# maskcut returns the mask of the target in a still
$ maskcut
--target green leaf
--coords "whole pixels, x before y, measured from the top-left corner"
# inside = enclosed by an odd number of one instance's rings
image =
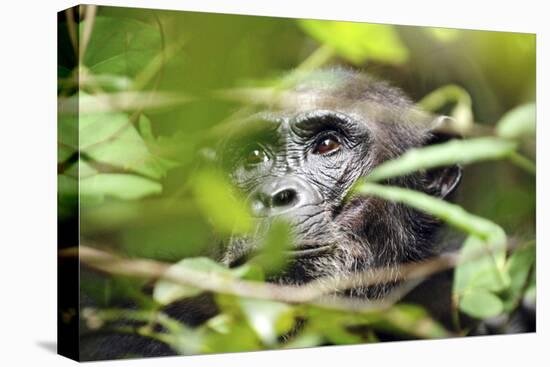
[[[124,113],[91,113],[81,114],[79,117],[78,124],[80,144],[82,149],[105,142],[112,138],[116,133],[124,130],[124,128],[128,126],[129,122],[128,115]],[[93,96],[88,96],[88,98],[93,98]]]
[[[496,246],[485,242],[474,236],[469,236],[464,243],[460,255],[461,262],[455,268],[454,284],[453,289],[459,296],[471,290],[481,289],[494,292],[502,290],[509,285],[509,278],[504,268],[505,256],[505,248]],[[490,254],[484,255],[490,251]]]
[[[506,237],[504,231],[496,224],[488,220],[469,213],[459,206],[417,191],[398,187],[384,186],[366,182],[357,184],[353,192],[366,195],[371,195],[395,202],[403,203],[417,209],[433,215],[438,218],[459,229],[476,236],[485,241],[495,243],[495,246],[503,247]]]
[[[211,318],[206,322],[206,326],[211,329],[221,334],[226,334],[230,333],[232,325],[232,317],[227,314],[220,314]]]
[[[528,280],[529,273],[536,260],[536,248],[534,244],[530,245],[526,245],[515,250],[507,261],[506,268],[507,271],[511,280],[510,286],[508,292],[508,299],[505,305],[506,310],[509,311],[519,302],[522,296],[522,292]]]
[[[154,300],[161,304],[165,305],[184,298],[195,296],[203,292],[203,290],[198,288],[183,285],[166,280],[160,279],[155,285],[153,292],[153,296]],[[208,273],[214,273],[229,278],[234,277],[229,269],[208,258],[202,257],[185,259],[184,259],[173,265],[166,272],[167,275],[176,275],[181,271],[189,270]]]
[[[128,114],[121,112],[98,112],[94,113],[80,113],[78,123],[80,144],[82,155],[85,155],[86,159],[144,175],[154,179],[160,179],[166,174],[167,170],[174,167],[175,163],[155,156],[151,154],[147,145],[132,123]],[[85,98],[92,99],[96,97],[81,93],[78,99]],[[142,115],[139,122],[145,125],[149,120]]]
[[[151,123],[150,119],[146,116],[142,114],[138,122],[139,130],[139,132],[141,136],[147,143],[151,144],[156,142],[156,140],[153,134],[152,129]]]
[[[491,293],[480,289],[477,289],[466,292],[460,299],[459,304],[460,309],[470,315],[480,319],[484,319],[496,316],[503,312],[503,303],[498,297]]]
[[[315,306],[307,306],[307,323],[304,331],[306,334],[311,333],[320,337],[319,344],[323,341],[328,341],[333,344],[355,344],[363,341],[360,336],[349,331],[347,326],[356,325],[362,325],[362,315],[352,313],[333,310],[329,309],[319,308]]]
[[[250,326],[254,330],[265,345],[272,346],[276,344],[278,335],[288,332],[292,327],[294,323],[294,316],[291,307],[282,303],[271,301],[243,298],[239,300],[241,308]]]
[[[417,104],[422,109],[434,112],[444,107],[447,103],[451,102],[468,106],[471,106],[471,98],[468,92],[463,88],[457,85],[449,84],[450,85],[445,85],[431,92],[419,101]]]
[[[367,176],[367,180],[372,181],[377,181],[409,174],[422,169],[428,169],[445,166],[453,164],[466,164],[481,161],[500,159],[505,157],[515,151],[516,147],[515,143],[497,138],[487,137],[464,140],[453,140],[448,142],[410,150],[405,153],[400,157],[386,162],[377,167]]]
[[[480,292],[501,291],[510,285],[510,279],[505,269],[506,236],[503,230],[497,225],[483,218],[468,213],[461,207],[416,191],[395,187],[389,187],[368,183],[364,183],[356,189],[358,193],[377,196],[395,202],[403,203],[433,215],[470,234],[464,244],[460,254],[460,262],[455,269],[455,276],[453,290],[459,298],[459,303],[465,293],[472,292]],[[469,313],[470,309],[462,310]]]
[[[320,42],[333,48],[338,55],[355,64],[360,65],[367,61],[371,60],[394,64],[401,64],[407,61],[409,54],[408,50],[401,41],[394,27],[390,25],[330,21],[306,20],[299,20],[298,23],[307,33]]]
[[[167,167],[160,159],[150,154],[143,140],[130,123],[122,127],[120,131],[115,134],[113,139],[109,139],[92,146],[82,148],[82,152],[90,159],[97,162],[109,164],[120,168],[124,170],[131,171],[145,175],[154,179],[159,179],[165,175]]]
[[[82,201],[91,202],[101,202],[105,196],[113,197],[125,200],[129,200],[138,199],[150,195],[162,193],[162,186],[157,182],[139,176],[128,174],[98,174],[87,178],[81,179],[80,186],[80,193]]]
[[[277,220],[272,222],[268,232],[260,248],[260,255],[253,259],[254,264],[258,264],[264,269],[266,273],[275,273],[283,269],[287,262],[288,256],[286,250],[290,249],[293,243],[293,239],[291,235],[291,228],[289,224],[281,220]]]
[[[231,272],[237,277],[241,279],[253,281],[264,281],[265,277],[263,269],[259,265],[248,263],[246,263],[238,267],[231,269]]]
[[[234,322],[229,329],[227,333],[215,332],[208,334],[201,346],[201,353],[245,352],[243,351],[257,351],[263,349],[263,347],[254,331],[250,328],[248,324],[243,322]]]
[[[412,335],[423,338],[441,338],[450,336],[448,331],[436,321],[432,319],[426,311],[420,306],[409,304],[398,304],[381,313],[382,323],[377,323],[376,327],[408,335]]]
[[[250,231],[252,226],[251,218],[249,214],[247,206],[237,197],[226,177],[216,171],[210,170],[198,171],[193,180],[193,188],[197,204],[203,215],[210,219],[217,230],[222,233],[229,234],[233,232],[240,233],[246,233]]]
[[[472,126],[474,122],[471,97],[467,90],[457,85],[451,84],[439,88],[431,92],[420,101],[418,102],[418,106],[422,109],[429,111],[435,112],[443,108],[450,103],[454,103],[456,104],[451,113],[453,119],[453,128],[461,132],[467,132]]]
[[[158,29],[150,24],[129,18],[96,16],[94,20],[93,30],[82,62],[96,74],[114,74],[130,76],[135,76],[152,61],[153,57],[161,51],[162,40]],[[88,20],[84,20],[79,25],[81,34]]]
[[[515,108],[507,112],[500,120],[497,124],[496,129],[499,136],[506,138],[534,137],[536,133],[536,103],[528,103]]]

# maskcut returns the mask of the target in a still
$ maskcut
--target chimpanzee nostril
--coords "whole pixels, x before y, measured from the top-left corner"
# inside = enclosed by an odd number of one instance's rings
[[[283,189],[275,194],[272,198],[272,207],[285,207],[290,206],[296,203],[297,199],[298,199],[296,190],[292,189]]]
[[[251,211],[254,216],[260,217],[273,216],[285,214],[290,216],[295,215],[300,215],[302,207],[314,204],[320,202],[320,196],[308,183],[294,176],[285,176],[271,179],[258,187],[250,195],[249,200],[251,207]]]

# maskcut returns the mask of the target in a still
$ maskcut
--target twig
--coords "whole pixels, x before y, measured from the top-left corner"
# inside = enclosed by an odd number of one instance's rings
[[[77,35],[76,22],[74,16],[74,8],[70,8],[66,10],[67,27],[70,40],[72,46],[75,53],[75,56],[78,57],[78,39]]]
[[[522,155],[516,152],[512,152],[509,157],[511,162],[520,168],[529,173],[535,176],[536,174],[536,167],[535,163],[530,160]]]
[[[78,256],[81,262],[92,268],[113,274],[156,279],[162,278],[180,284],[218,293],[251,298],[271,300],[289,303],[310,303],[329,308],[361,310],[386,308],[398,300],[410,290],[410,283],[396,289],[383,300],[368,301],[362,300],[355,300],[335,295],[339,291],[355,288],[406,280],[421,279],[452,268],[463,262],[474,260],[486,255],[484,251],[473,254],[466,258],[459,258],[459,252],[448,253],[423,262],[406,264],[390,268],[375,269],[355,274],[351,274],[345,278],[325,277],[301,286],[286,285],[231,279],[212,273],[208,273],[181,268],[176,271],[167,272],[171,264],[145,259],[127,259],[111,253],[86,246],[81,246],[77,248],[72,248],[61,251],[60,256]]]
[[[97,7],[94,5],[86,5],[85,9],[85,13],[86,21],[85,21],[80,44],[79,53],[79,57],[80,63],[83,63],[85,54],[92,32],[94,24]]]

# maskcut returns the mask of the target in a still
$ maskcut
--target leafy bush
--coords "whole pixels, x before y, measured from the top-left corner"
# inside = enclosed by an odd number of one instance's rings
[[[260,92],[285,86],[279,80],[283,70],[294,69],[284,80],[329,64],[352,64],[383,76],[402,75],[393,79],[419,101],[419,106],[430,111],[450,114],[454,119],[453,128],[465,135],[465,139],[414,150],[378,167],[355,188],[355,195],[371,195],[407,205],[431,214],[466,234],[460,253],[435,259],[428,268],[402,269],[411,279],[427,277],[430,271],[454,268],[453,302],[459,311],[476,319],[511,318],[521,303],[535,303],[535,171],[534,36],[526,35],[350,23],[124,9],[84,7],[77,28],[69,16],[60,25],[60,42],[58,152],[59,214],[62,225],[71,225],[80,199],[81,261],[86,267],[81,274],[81,288],[94,302],[81,313],[87,332],[105,328],[147,336],[167,344],[179,353],[190,354],[377,342],[384,334],[402,338],[441,338],[471,333],[457,322],[454,330],[447,330],[419,306],[399,302],[402,293],[383,301],[354,301],[325,293],[320,281],[299,288],[264,283],[265,272],[282,265],[285,247],[292,241],[284,224],[274,226],[263,245],[264,260],[229,269],[207,258],[216,241],[235,232],[248,233],[253,226],[246,208],[225,177],[202,163],[211,160],[209,145],[224,133],[225,122],[248,111],[233,101],[242,92],[252,92],[253,100],[263,98]],[[390,178],[455,163],[465,165],[467,173],[462,196],[456,205],[410,190],[378,184]],[[194,329],[166,315],[163,305],[211,291],[221,312]],[[373,274],[364,275],[337,285],[372,281]],[[131,310],[118,306],[128,298],[139,307]],[[119,323],[130,319],[137,327]],[[505,51],[506,65],[499,65]]]

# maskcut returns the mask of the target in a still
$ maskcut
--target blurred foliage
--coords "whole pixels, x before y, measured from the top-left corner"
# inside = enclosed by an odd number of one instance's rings
[[[359,66],[370,60],[391,63],[403,64],[408,58],[408,50],[402,43],[395,29],[384,25],[373,24],[329,21],[305,20],[300,20],[299,23],[305,31],[316,39],[321,43],[335,49],[336,54]]]
[[[455,270],[454,299],[461,311],[477,319],[511,315],[521,302],[534,302],[535,294],[535,42],[535,35],[339,22],[103,7],[80,6],[59,17],[58,213],[62,231],[80,218],[80,243],[97,245],[131,257],[158,259],[174,263],[169,272],[192,270],[234,279],[264,281],[264,272],[284,265],[284,251],[292,240],[286,224],[275,224],[262,245],[264,258],[231,270],[208,259],[220,241],[234,233],[248,233],[253,227],[248,211],[225,177],[209,167],[213,152],[208,148],[233,116],[247,111],[214,93],[232,88],[268,85],[293,69],[305,71],[326,65],[354,65],[402,88],[426,110],[453,116],[453,128],[466,135],[466,139],[408,152],[403,157],[380,166],[357,188],[357,192],[399,202],[433,214],[466,233],[460,257],[476,259],[459,263]],[[190,354],[376,342],[390,335],[407,338],[437,338],[466,334],[467,330],[446,330],[418,305],[398,304],[383,310],[336,310],[312,304],[291,304],[219,294],[214,296],[221,313],[193,329],[163,314],[161,305],[204,292],[200,288],[184,287],[164,279],[154,283],[152,297],[143,290],[149,285],[143,280],[105,276],[83,269],[80,286],[97,307],[83,310],[87,330],[95,330],[120,320],[131,320],[143,326],[129,330],[114,324],[122,332],[133,332],[165,342],[180,353]],[[455,205],[416,192],[378,185],[372,182],[453,163],[466,164],[462,193]],[[140,307],[136,311],[116,307],[129,298]],[[308,323],[290,338],[289,333],[305,319]],[[511,242],[523,245],[511,252],[504,247]],[[475,258],[480,251],[487,256]]]

